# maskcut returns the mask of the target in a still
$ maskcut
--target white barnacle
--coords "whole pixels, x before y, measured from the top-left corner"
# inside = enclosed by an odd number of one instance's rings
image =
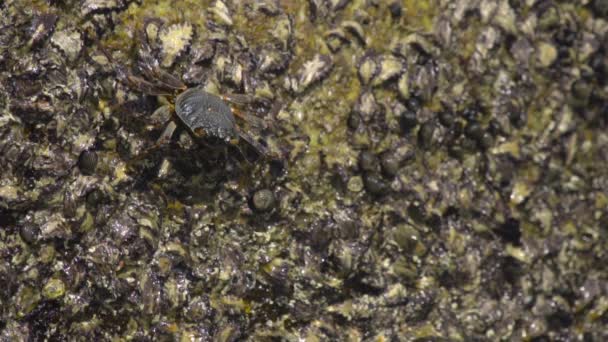
[[[333,66],[332,60],[330,56],[326,55],[317,54],[313,59],[305,63],[299,77],[296,91],[301,92],[308,88],[312,84],[324,78],[329,72]]]
[[[178,56],[187,48],[192,38],[193,32],[193,28],[191,24],[187,23],[180,24],[175,24],[161,30],[159,36],[162,48],[163,59],[162,64],[163,67],[170,67]]]

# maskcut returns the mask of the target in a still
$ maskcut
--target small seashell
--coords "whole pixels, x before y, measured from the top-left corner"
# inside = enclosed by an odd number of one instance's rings
[[[446,48],[450,46],[453,40],[453,33],[452,24],[450,21],[449,17],[440,17],[437,21],[435,25],[435,35],[439,44],[444,48]]]
[[[31,37],[29,43],[30,46],[35,46],[39,44],[47,38],[54,29],[58,16],[50,13],[46,13],[39,16],[35,17],[30,28],[29,33]]]
[[[379,68],[376,59],[371,53],[367,53],[367,54],[363,56],[359,64],[358,73],[361,83],[365,85],[369,84],[373,78],[377,75]]]
[[[365,46],[366,44],[365,35],[364,31],[362,27],[358,22],[354,21],[344,21],[342,24],[342,28],[353,35],[361,45]]]
[[[222,81],[238,88],[239,88],[243,85],[244,71],[242,66],[240,63],[232,62],[226,64],[224,69],[222,72],[222,76],[224,76],[219,79]]]
[[[263,212],[271,210],[274,206],[276,201],[275,197],[272,191],[268,189],[262,189],[255,192],[252,197],[251,202],[253,207],[256,211]]]
[[[333,61],[330,55],[325,55],[317,54],[312,60],[305,63],[302,69],[297,78],[297,84],[296,89],[293,90],[297,93],[301,93],[314,83],[319,81],[326,77],[329,73],[333,67]]]
[[[342,9],[351,1],[349,0],[328,0],[329,8],[333,11],[337,11]]]
[[[213,15],[215,23],[226,26],[233,26],[233,21],[231,17],[230,12],[228,8],[224,2],[218,0],[215,1],[210,9],[210,13]]]
[[[380,57],[379,68],[379,72],[375,78],[373,79],[372,84],[375,86],[382,84],[390,80],[395,78],[403,72],[405,68],[405,63],[401,60],[390,55],[384,55]]]
[[[378,104],[374,95],[371,91],[366,91],[361,94],[354,107],[354,111],[362,118],[364,122],[369,122],[376,116],[380,114],[382,109],[379,104]]]
[[[411,52],[411,46],[415,46],[418,50],[428,55],[435,56],[439,55],[439,49],[428,39],[424,36],[417,33],[413,33],[403,38],[397,38],[392,41],[390,45],[391,47],[391,51],[395,54],[407,58],[409,53]]]
[[[192,62],[196,64],[206,63],[212,59],[215,53],[215,45],[213,41],[208,40],[201,44],[200,43],[195,45],[191,48]]]
[[[288,66],[291,59],[291,54],[284,52],[279,51],[271,46],[265,46],[257,55],[259,56],[258,69],[263,73],[279,73],[285,70]]]
[[[196,64],[192,64],[184,74],[182,78],[185,83],[191,85],[196,85],[204,83],[208,76],[209,71],[205,67]]]
[[[272,36],[278,41],[282,49],[288,49],[292,45],[294,33],[294,27],[292,16],[285,15],[276,21],[276,23],[271,32]]]
[[[81,7],[81,12],[83,16],[115,10],[117,10],[125,6],[124,0],[84,0]]]
[[[279,5],[278,0],[259,0],[254,3],[254,9],[263,13],[270,16],[274,16],[278,15],[281,11],[281,9]]]
[[[144,21],[144,26],[143,31],[146,37],[145,37],[149,45],[152,46],[157,47],[157,42],[159,37],[159,33],[164,24],[161,19],[155,18],[149,18]]]
[[[325,18],[336,13],[338,11],[344,8],[351,0],[309,0],[310,18],[313,23],[318,18]]]
[[[344,31],[340,29],[334,29],[325,33],[325,40],[328,47],[333,53],[337,52],[341,47],[344,43],[349,42]]]
[[[428,63],[421,66],[417,66],[411,73],[411,85],[417,95],[422,96],[422,98],[426,100],[430,100],[436,90],[437,86],[438,71],[436,67],[433,63]]]
[[[325,4],[323,0],[309,0],[309,2],[310,18],[311,22],[315,22],[318,16],[319,17],[325,17],[327,14],[327,9]]]
[[[409,78],[409,74],[405,71],[400,77],[398,81],[397,86],[399,94],[402,98],[403,99],[408,99],[410,96]]]
[[[163,28],[159,34],[159,39],[161,44],[162,58],[162,67],[170,67],[174,63],[176,58],[184,51],[188,48],[192,38],[193,32],[192,24],[186,23],[170,25],[168,28]]]
[[[72,30],[63,30],[54,33],[51,39],[51,43],[64,54],[67,59],[71,62],[74,62],[79,57],[83,47],[83,40],[81,35],[78,31]]]
[[[254,94],[255,98],[260,100],[267,99],[272,99],[276,96],[268,81],[264,80],[259,80],[254,78],[250,78],[245,87],[245,93],[249,93]]]
[[[171,112],[168,105],[167,107],[166,105],[160,107],[154,111],[152,115],[149,118],[150,125],[148,126],[151,128],[159,126],[164,124],[171,120]]]

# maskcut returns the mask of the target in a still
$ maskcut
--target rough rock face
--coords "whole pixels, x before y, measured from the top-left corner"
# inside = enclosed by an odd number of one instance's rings
[[[605,1],[495,1],[491,0],[377,1],[320,0],[194,1],[69,0],[24,2],[0,1],[0,341],[72,340],[75,335],[89,340],[272,341],[408,341],[451,340],[608,341],[608,230],[608,13]],[[234,146],[193,134],[170,112],[181,83],[229,98],[243,136]],[[176,129],[170,140],[163,142],[167,127]]]

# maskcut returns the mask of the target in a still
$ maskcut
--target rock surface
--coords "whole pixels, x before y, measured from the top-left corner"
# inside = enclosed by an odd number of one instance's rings
[[[447,340],[608,341],[608,230],[608,30],[605,1],[321,1],[254,1],[8,0],[0,3],[0,298],[0,341],[72,340],[76,336],[94,341],[237,341],[416,341]],[[234,145],[198,137],[177,121],[165,128],[180,82],[232,99],[243,138]],[[161,138],[174,127],[175,132],[166,144]]]

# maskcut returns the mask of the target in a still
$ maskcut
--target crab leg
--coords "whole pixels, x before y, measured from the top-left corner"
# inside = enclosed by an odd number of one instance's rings
[[[159,146],[168,143],[171,139],[172,136],[175,131],[177,126],[175,122],[174,121],[170,121],[166,126],[163,132],[157,140],[155,144]]]
[[[118,77],[124,79],[129,87],[136,89],[141,92],[150,95],[158,96],[161,95],[171,95],[173,90],[168,90],[158,85],[154,84],[134,75],[129,74],[123,77]]]
[[[187,88],[179,79],[164,71],[157,65],[157,63],[150,62],[147,57],[142,63],[138,63],[138,67],[147,79],[155,80],[163,87],[167,89],[176,90],[184,90]]]
[[[264,146],[255,140],[256,139],[247,133],[239,129],[235,126],[235,128],[240,138],[244,140],[256,150],[259,154],[264,156],[267,157],[271,157],[272,155],[268,148]]]
[[[236,116],[248,123],[256,128],[262,129],[266,129],[267,128],[267,124],[264,120],[249,114],[243,112],[235,108],[231,108],[232,113]]]

